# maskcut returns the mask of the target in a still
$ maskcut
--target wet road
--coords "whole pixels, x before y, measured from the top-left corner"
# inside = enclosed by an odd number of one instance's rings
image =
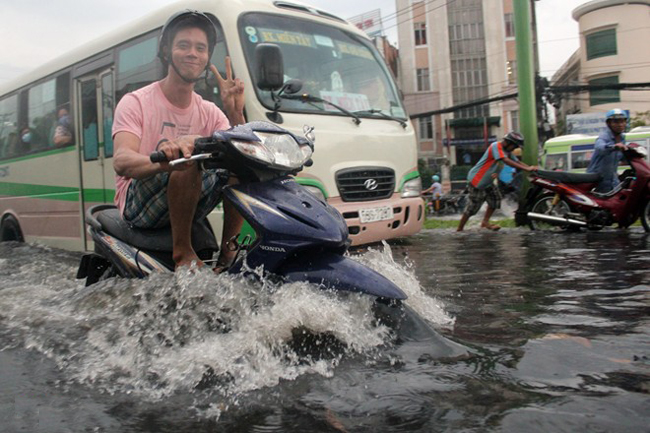
[[[650,236],[637,229],[567,234],[548,234],[513,228],[496,233],[471,230],[462,234],[444,230],[429,231],[391,244],[387,251],[372,250],[356,258],[392,279],[409,294],[409,305],[438,330],[439,338],[397,337],[372,320],[371,305],[363,298],[339,299],[304,285],[275,286],[202,273],[155,277],[145,281],[108,281],[86,290],[74,278],[78,255],[31,245],[0,244],[0,385],[0,416],[3,432],[263,432],[415,432],[461,431],[530,432],[650,432]],[[297,352],[291,343],[312,332],[324,335],[307,354]]]

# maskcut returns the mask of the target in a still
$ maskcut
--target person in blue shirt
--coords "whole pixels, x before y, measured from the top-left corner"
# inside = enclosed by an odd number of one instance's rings
[[[598,137],[595,143],[595,149],[587,169],[587,173],[597,173],[601,175],[601,180],[597,186],[596,191],[601,193],[610,191],[618,185],[619,181],[617,173],[618,164],[623,155],[621,151],[627,149],[624,132],[627,125],[628,115],[624,110],[618,109],[612,109],[607,112],[606,116],[607,130],[602,132]]]
[[[430,193],[432,193],[432,198],[431,202],[435,211],[439,211],[440,207],[440,198],[442,195],[442,186],[439,181],[440,177],[437,175],[432,175],[432,185],[421,193],[423,195]]]

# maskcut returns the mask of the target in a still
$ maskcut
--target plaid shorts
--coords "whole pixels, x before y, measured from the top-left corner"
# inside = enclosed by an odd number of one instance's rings
[[[469,216],[475,215],[480,209],[483,203],[487,202],[489,207],[495,209],[499,209],[501,198],[497,189],[493,184],[484,189],[479,189],[471,185],[468,185],[468,201],[464,213]]]
[[[169,180],[169,173],[164,172],[145,179],[133,179],[128,188],[123,216],[126,221],[133,226],[141,228],[159,228],[168,226],[170,221],[167,194],[167,187]],[[221,199],[222,188],[228,183],[228,174],[222,170],[203,170],[202,175],[202,190],[195,213],[195,220],[204,218],[214,209]]]

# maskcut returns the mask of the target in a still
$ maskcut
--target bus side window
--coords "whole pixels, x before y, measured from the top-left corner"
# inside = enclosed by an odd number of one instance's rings
[[[568,155],[565,153],[561,153],[559,154],[547,154],[545,162],[545,169],[549,170],[558,171],[567,171],[567,161]]]
[[[0,158],[8,158],[13,156],[16,151],[17,142],[18,106],[18,99],[17,95],[13,95],[0,100]]]
[[[571,169],[582,169],[588,167],[593,151],[580,151],[578,152],[572,152],[571,157]]]
[[[19,153],[22,154],[28,153],[46,148],[51,145],[50,138],[54,130],[56,115],[56,79],[51,79],[28,88],[27,96],[28,100],[27,107],[27,121],[25,125],[21,125],[20,138],[21,141]]]
[[[56,79],[56,113],[55,124],[50,136],[49,144],[58,147],[64,147],[74,144],[74,129],[72,119],[72,113],[70,105],[70,72],[59,75]]]
[[[162,78],[163,74],[162,65],[157,56],[158,35],[160,31],[159,29],[144,36],[117,47],[117,54],[116,83],[115,88],[116,104],[125,94],[138,89]]]
[[[110,72],[102,76],[101,81],[102,85],[101,86],[102,91],[101,98],[103,122],[103,130],[104,156],[108,158],[113,156],[114,148],[113,149],[112,129],[114,112],[113,91],[113,73]]]
[[[17,143],[15,151],[16,156],[49,149],[56,147],[63,147],[75,144],[70,109],[70,73],[66,72],[58,76],[32,86],[24,92],[21,98],[21,112]]]

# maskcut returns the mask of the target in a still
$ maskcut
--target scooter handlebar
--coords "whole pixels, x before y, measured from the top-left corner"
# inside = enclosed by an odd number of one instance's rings
[[[160,151],[155,151],[150,154],[150,161],[153,163],[167,162],[168,160],[164,152]]]
[[[214,157],[211,153],[197,154],[193,155],[189,158],[180,158],[173,160],[169,161],[163,151],[155,151],[150,154],[150,158],[151,162],[155,163],[164,162],[169,162],[169,165],[173,167],[180,164],[184,164],[193,161],[210,159]]]

